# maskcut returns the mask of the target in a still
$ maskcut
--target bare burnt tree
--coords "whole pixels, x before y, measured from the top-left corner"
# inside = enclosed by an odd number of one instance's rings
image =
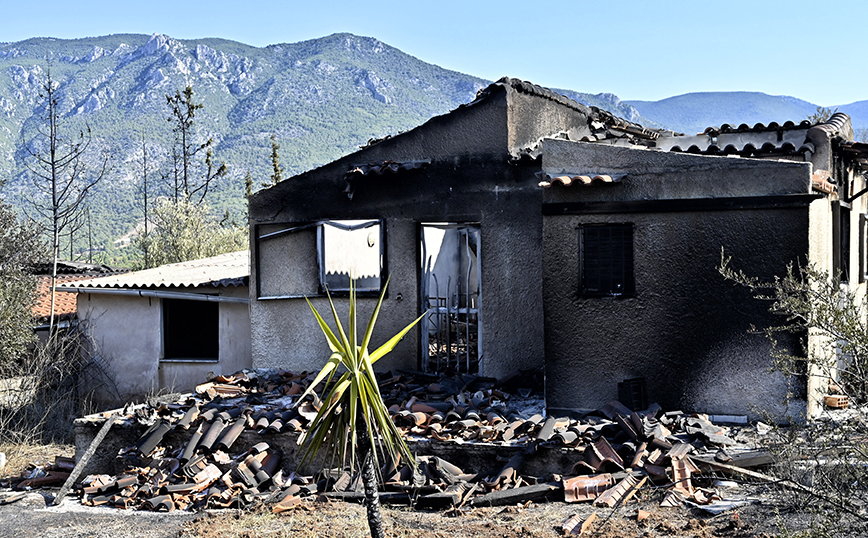
[[[193,103],[193,89],[188,85],[183,92],[177,90],[175,96],[165,96],[172,115],[167,119],[172,125],[174,140],[172,155],[172,168],[164,177],[172,193],[173,199],[177,201],[182,198],[192,201],[197,204],[202,203],[218,179],[228,174],[228,169],[224,163],[214,167],[212,150],[213,139],[209,138],[200,144],[193,126],[196,112],[205,106],[201,103]],[[196,160],[204,153],[204,166]]]
[[[143,229],[139,240],[136,244],[143,254],[144,260],[144,267],[150,267],[149,263],[150,243],[149,237],[151,217],[149,211],[152,201],[150,196],[152,187],[149,184],[148,171],[148,152],[144,134],[141,137],[142,158],[141,162],[142,168],[141,172],[142,178],[137,189],[139,195],[137,198],[141,206],[143,214]]]
[[[79,220],[87,196],[104,175],[108,167],[108,154],[96,159],[96,164],[87,158],[92,141],[92,135],[89,126],[73,135],[64,132],[59,105],[58,85],[52,80],[49,68],[39,96],[41,100],[41,123],[34,138],[25,146],[27,154],[23,162],[30,173],[35,188],[45,196],[34,203],[35,211],[48,222],[51,235],[52,266],[51,281],[50,332],[54,332],[55,291],[61,235]]]
[[[87,223],[86,218],[87,220],[86,214],[89,210],[85,207],[82,211],[77,214],[68,224],[66,227],[66,235],[68,238],[68,243],[69,249],[68,260],[72,261],[76,260],[74,245],[75,245],[75,237],[78,233],[80,231],[84,229]]]

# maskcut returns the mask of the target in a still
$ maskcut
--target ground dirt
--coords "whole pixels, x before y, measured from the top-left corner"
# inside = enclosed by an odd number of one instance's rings
[[[616,510],[596,508],[588,503],[574,504],[556,502],[442,512],[417,511],[409,508],[384,508],[384,519],[387,535],[395,537],[423,536],[437,538],[473,537],[523,538],[560,536],[560,526],[569,517],[578,514],[583,520],[596,511],[597,518],[584,535],[602,538],[638,537],[733,538],[783,536],[787,538],[834,536],[868,536],[868,529],[848,526],[845,521],[838,521],[836,530],[825,533],[816,531],[816,513],[809,509],[794,510],[785,493],[773,491],[764,486],[744,485],[733,496],[752,499],[751,504],[715,516],[690,507],[660,508],[662,494],[653,490],[642,491],[636,500]],[[62,537],[67,538],[163,538],[341,537],[347,538],[368,536],[363,506],[356,504],[307,500],[297,509],[277,515],[265,506],[250,510],[212,510],[196,513],[182,511],[164,512],[125,511],[112,508],[83,506],[73,497],[68,497],[57,507],[48,506],[57,490],[30,492],[20,501],[0,507],[0,538]],[[650,518],[637,522],[638,509],[650,512]],[[14,493],[0,491],[0,502]]]

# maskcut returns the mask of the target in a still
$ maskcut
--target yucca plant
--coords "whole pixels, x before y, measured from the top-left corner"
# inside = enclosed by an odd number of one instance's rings
[[[332,465],[336,462],[354,471],[359,463],[365,490],[368,523],[372,537],[384,537],[378,494],[378,469],[381,456],[388,456],[397,462],[400,458],[413,465],[413,457],[401,434],[391,419],[381,396],[373,368],[374,363],[392,350],[413,326],[421,320],[422,315],[373,352],[368,352],[368,346],[388,285],[387,280],[360,342],[357,336],[357,307],[355,283],[351,281],[349,300],[348,330],[344,331],[330,294],[326,291],[337,331],[332,330],[311,302],[307,301],[331,349],[331,356],[308,388],[296,402],[301,402],[321,381],[326,380],[325,388],[327,392],[322,399],[322,405],[304,437],[303,444],[303,462],[307,463],[324,450],[330,453]],[[334,377],[342,366],[345,370],[335,382]]]

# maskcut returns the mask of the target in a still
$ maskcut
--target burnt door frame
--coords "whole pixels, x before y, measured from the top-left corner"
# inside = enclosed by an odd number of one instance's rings
[[[421,369],[426,372],[483,374],[482,301],[481,241],[481,225],[476,222],[446,223],[420,222],[418,236],[420,251],[419,265],[420,299],[420,312],[429,312],[420,323],[420,351]],[[434,238],[425,236],[438,236],[433,230],[443,231],[437,244],[433,244]],[[445,257],[451,253],[451,262]],[[448,236],[448,232],[456,232]]]

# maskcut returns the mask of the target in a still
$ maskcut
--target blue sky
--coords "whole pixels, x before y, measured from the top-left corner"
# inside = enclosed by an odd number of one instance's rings
[[[14,42],[33,37],[77,38],[118,33],[166,34],[179,39],[219,37],[257,46],[301,41],[340,32],[374,37],[424,61],[491,80],[507,75],[550,87],[593,93],[611,92],[626,100],[654,100],[697,91],[758,91],[774,95],[788,95],[828,107],[868,99],[868,70],[865,66],[867,39],[861,35],[868,22],[868,2],[861,0],[812,1],[730,0],[725,2],[612,0],[608,1],[562,0],[558,2],[437,0],[431,1],[329,1],[213,0],[208,2],[151,0],[143,2],[44,0],[37,3],[6,2],[2,9],[1,42]]]

